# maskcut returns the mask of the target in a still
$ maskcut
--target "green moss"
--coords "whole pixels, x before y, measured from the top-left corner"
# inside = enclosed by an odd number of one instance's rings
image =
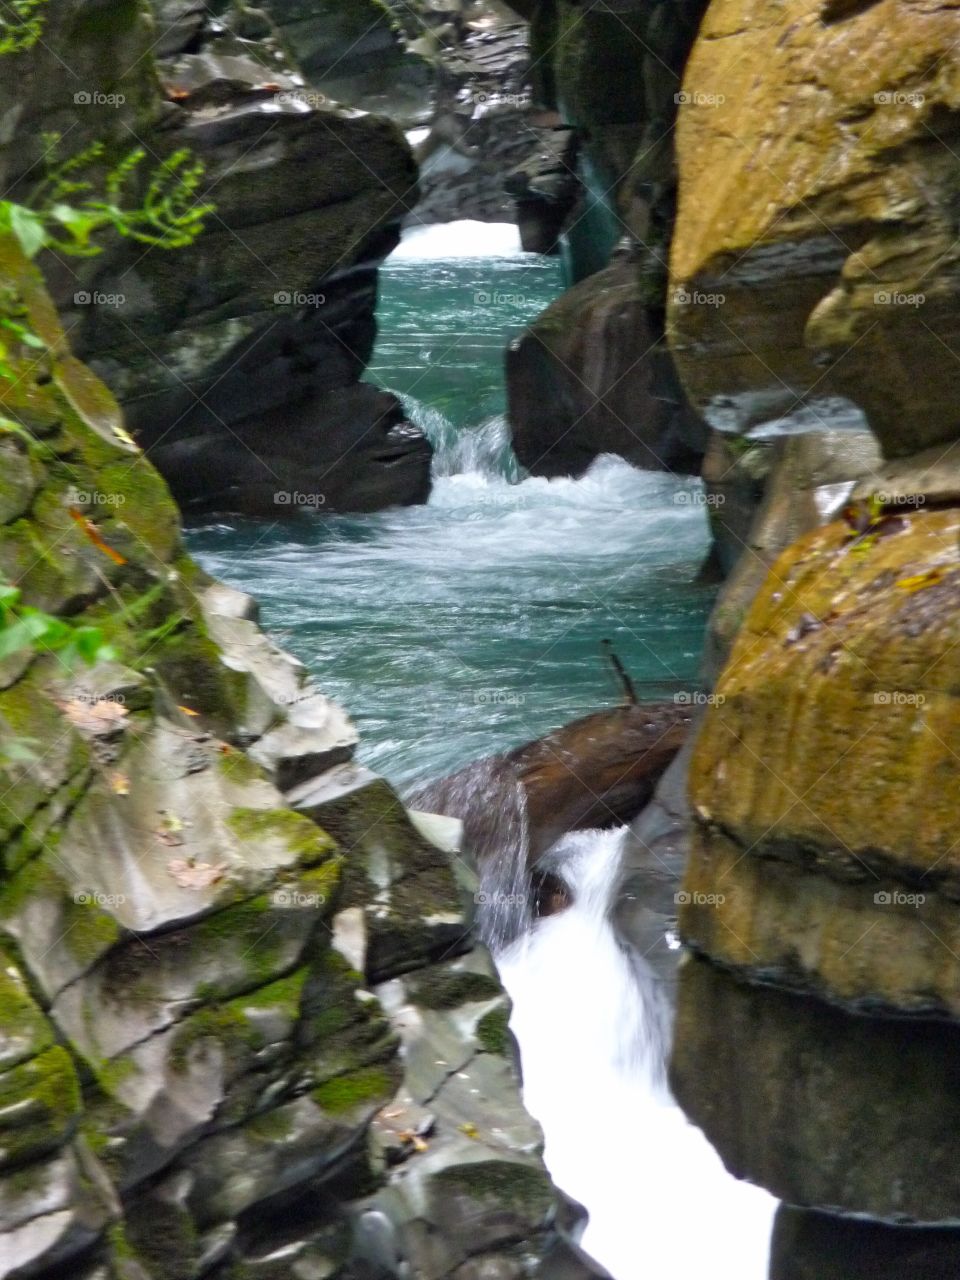
[[[117,942],[121,934],[120,927],[112,915],[91,904],[79,904],[72,900],[69,904],[73,909],[65,913],[63,938],[72,955],[86,968],[107,951]]]
[[[529,1166],[506,1160],[491,1160],[471,1163],[441,1169],[434,1177],[434,1185],[442,1191],[456,1192],[522,1210],[535,1218],[545,1218],[552,1209],[554,1201],[553,1189],[545,1172]]]
[[[281,1143],[289,1139],[296,1132],[293,1119],[287,1110],[282,1107],[278,1107],[255,1116],[244,1125],[244,1131],[256,1140],[266,1143]]]
[[[497,981],[486,975],[465,971],[441,970],[425,970],[408,984],[408,994],[411,1001],[426,1008],[438,1010],[454,1008],[466,1002],[489,1000],[503,995],[503,989]]]
[[[81,1104],[79,1083],[71,1056],[61,1045],[55,1045],[35,1057],[0,1076],[0,1164],[19,1163],[63,1142],[76,1120]],[[28,1109],[26,1114],[20,1114],[25,1104]],[[4,1116],[11,1119],[4,1124]],[[30,1122],[25,1123],[28,1114]]]
[[[19,1057],[33,1056],[45,1049],[53,1042],[52,1030],[45,1015],[30,995],[22,973],[13,960],[5,951],[0,951],[0,1030],[7,1029],[23,1042],[24,1047]],[[5,1054],[7,1067],[13,1065],[15,1060],[9,1057],[9,1045]]]
[[[335,850],[336,846],[330,836],[307,817],[290,809],[275,809],[261,810],[240,807],[232,810],[228,818],[228,824],[241,840],[261,842],[270,839],[281,840],[303,866],[307,866],[322,860]]]
[[[483,1049],[494,1054],[505,1055],[510,1051],[511,1041],[509,1029],[509,1012],[505,1007],[492,1010],[481,1018],[476,1027],[476,1037]]]
[[[193,1046],[202,1040],[212,1038],[221,1044],[228,1058],[238,1058],[263,1047],[264,1039],[260,1032],[253,1026],[241,1007],[235,1001],[198,1011],[182,1022],[175,1035],[169,1058],[170,1067],[176,1071],[184,1071],[188,1064],[188,1056]]]
[[[114,1097],[122,1083],[137,1073],[137,1069],[132,1059],[124,1057],[112,1059],[104,1059],[90,1065],[96,1079],[102,1091],[109,1097]]]
[[[237,999],[234,1003],[246,1008],[263,1009],[278,1008],[295,1018],[298,1014],[304,985],[310,972],[309,966],[304,966],[286,977],[281,978]]]
[[[333,1115],[343,1114],[362,1104],[381,1100],[386,1102],[392,1094],[395,1084],[391,1074],[381,1067],[371,1066],[334,1077],[313,1089],[310,1095],[323,1110]]]
[[[232,783],[240,785],[247,784],[265,779],[267,775],[264,770],[247,756],[243,751],[231,749],[219,756],[217,763],[218,769],[225,778]]]

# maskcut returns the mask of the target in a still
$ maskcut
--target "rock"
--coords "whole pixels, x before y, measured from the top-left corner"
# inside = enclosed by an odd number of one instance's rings
[[[581,828],[609,826],[628,821],[642,809],[652,794],[654,785],[684,741],[691,718],[691,707],[683,702],[629,705],[595,713],[504,754],[473,764],[417,791],[410,803],[463,819],[463,849],[480,862],[503,854],[515,835],[512,825],[504,829],[505,810],[512,804],[510,793],[517,785],[524,791],[523,816],[528,861],[532,865],[562,834]]]
[[[681,965],[670,1080],[673,1091],[691,1120],[704,1129],[733,1175],[757,1182],[792,1204],[887,1220],[888,1224],[955,1222],[960,1191],[950,1143],[943,1139],[956,1122],[958,1027],[952,1022],[879,1018],[854,1014],[818,999],[744,982],[705,959],[691,956]]]
[[[797,537],[836,518],[864,476],[874,475],[881,461],[876,440],[870,432],[818,430],[779,438],[763,446],[735,437],[740,443],[715,445],[705,464],[704,475],[715,546],[727,575],[716,601],[708,627],[704,666],[708,679],[716,678],[754,598],[774,561]],[[734,456],[725,470],[722,463],[732,452]]]
[[[424,838],[409,819],[402,803],[387,784],[366,770],[344,765],[333,771],[334,777],[294,788],[287,797],[292,806],[334,832],[346,855],[344,888],[339,901],[347,908],[363,908],[363,924],[354,918],[349,932],[365,957],[365,975],[370,982],[379,982],[467,947],[468,925],[463,898],[452,871],[450,856]],[[346,922],[341,914],[341,938]]]
[[[0,573],[21,587],[26,604],[58,612],[68,624],[97,626],[116,652],[90,667],[64,670],[55,654],[30,650],[0,680],[3,804],[0,819],[0,1271],[16,1280],[197,1280],[215,1268],[222,1277],[344,1276],[351,1265],[350,1205],[370,1197],[381,1169],[367,1154],[368,1127],[402,1085],[398,1032],[361,974],[343,958],[345,930],[373,980],[407,980],[425,1031],[415,1078],[429,1079],[432,1044],[447,1043],[467,1080],[442,1073],[429,1107],[449,1134],[431,1159],[430,1212],[413,1207],[407,1217],[441,1232],[417,1247],[449,1261],[435,1278],[446,1280],[467,1257],[459,1236],[465,1212],[480,1211],[486,1255],[513,1257],[521,1241],[532,1266],[557,1243],[551,1224],[557,1197],[539,1157],[539,1133],[522,1110],[510,1057],[503,992],[480,952],[463,974],[449,958],[472,948],[461,893],[446,853],[422,837],[387,784],[346,760],[356,739],[348,719],[304,680],[304,668],[257,632],[249,600],[212,583],[181,551],[178,515],[163,481],[121,431],[118,407],[104,387],[73,358],[38,273],[9,241],[0,239],[0,283],[48,349],[36,379],[34,349],[7,343],[13,378],[0,381],[0,414],[16,426],[34,493],[29,506],[0,527]],[[279,790],[293,779],[338,829],[340,845]],[[480,1157],[524,1172],[501,1183],[456,1173]],[[112,494],[110,504],[85,502],[81,521],[71,515],[75,491]],[[470,1125],[498,1131],[489,1149],[467,1134]],[[27,764],[6,747],[29,739],[37,750]],[[519,1179],[530,1185],[529,1206],[510,1202]],[[451,1209],[442,1192],[447,1180],[459,1187]]]
[[[751,0],[713,0],[686,67],[676,137],[683,180],[671,253],[670,343],[692,402],[715,425],[744,430],[755,423],[777,419],[830,427],[865,415],[887,457],[906,454],[957,435],[955,364],[942,356],[956,342],[955,238],[952,219],[941,212],[953,188],[953,158],[944,138],[957,107],[955,25],[952,11],[919,9],[907,0],[881,5],[829,6],[810,0],[770,14]]]
[[[433,77],[429,62],[408,51],[398,33],[398,22],[388,5],[371,0],[281,0],[264,0],[263,8],[274,22],[284,46],[291,51],[310,86],[332,100],[412,124],[422,115],[424,104],[429,98]]]
[[[665,349],[657,350],[656,334],[646,319],[648,303],[635,261],[625,256],[563,294],[514,341],[507,353],[508,414],[514,451],[522,464],[535,475],[581,475],[601,453],[615,453],[643,469],[697,471],[705,439],[677,384]]]
[[[957,741],[952,653],[955,642],[957,508],[889,512],[867,507],[801,538],[777,560],[747,615],[698,736],[689,777],[694,824],[680,904],[681,936],[699,957],[682,967],[672,1074],[679,1100],[737,1174],[758,1181],[792,1204],[897,1221],[936,1222],[956,1218],[959,1189],[937,1162],[946,1152],[941,1138],[960,1004],[955,963],[958,883],[951,793],[937,782],[950,772]],[[926,1150],[924,1173],[917,1174],[915,1142]],[[792,1134],[789,1146],[769,1143],[784,1128]],[[709,1045],[713,1069],[705,1075],[700,1065]]]
[[[194,203],[215,192],[214,207],[198,240],[171,253],[119,236],[97,257],[44,264],[78,353],[95,367],[128,409],[128,424],[167,480],[179,504],[193,514],[225,511],[278,517],[422,502],[429,493],[430,447],[393,396],[360,381],[375,337],[376,267],[398,242],[400,225],[416,198],[416,167],[400,131],[387,120],[338,110],[308,91],[280,51],[275,32],[250,40],[210,16],[180,7],[162,30],[172,51],[156,72],[149,55],[156,36],[141,10],[131,8],[123,39],[84,13],[90,0],[72,0],[34,48],[19,55],[19,83],[0,91],[0,119],[18,120],[16,139],[0,149],[0,162],[11,190],[35,182],[39,153],[29,136],[67,116],[73,150],[96,138],[125,155],[138,138],[157,164],[186,147],[207,169]],[[70,85],[50,71],[67,48],[86,103],[78,113]]]
[[[523,249],[527,252],[554,254],[559,251],[558,237],[580,194],[579,184],[576,177],[576,134],[570,129],[559,127],[540,131],[541,145],[536,154],[507,174],[504,188],[517,201],[517,220]]]
[[[776,1215],[772,1240],[770,1280],[896,1280],[908,1274],[912,1280],[941,1280],[955,1273],[960,1262],[960,1234],[955,1230],[893,1228],[885,1224],[833,1216],[782,1205]]]

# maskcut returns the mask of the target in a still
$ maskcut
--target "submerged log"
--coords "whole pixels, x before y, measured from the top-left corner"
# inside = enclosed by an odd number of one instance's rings
[[[423,788],[407,802],[416,807],[463,819],[465,848],[480,861],[525,845],[527,866],[536,862],[551,845],[570,830],[621,825],[636,816],[651,798],[655,785],[686,739],[692,715],[692,705],[667,701],[618,707],[594,713],[501,755],[484,758]]]

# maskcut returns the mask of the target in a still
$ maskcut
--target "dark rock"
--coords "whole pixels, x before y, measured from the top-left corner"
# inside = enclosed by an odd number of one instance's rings
[[[960,1120],[960,1026],[944,1021],[871,1017],[852,1013],[814,998],[748,983],[692,954],[681,964],[673,1053],[669,1074],[675,1095],[692,1121],[704,1129],[733,1175],[759,1183],[792,1204],[867,1215],[893,1223],[955,1221],[960,1213],[960,1185],[952,1137]]]
[[[649,319],[649,296],[635,259],[628,253],[566,292],[534,321],[508,350],[506,361],[509,418],[514,449],[523,466],[538,475],[581,475],[598,455],[611,452],[644,469],[698,472],[706,438],[702,424],[687,403],[674,374],[671,360]]]
[[[249,40],[232,6],[221,21],[184,4],[165,6],[167,57],[154,72],[150,57],[152,29],[132,6],[129,24],[94,21],[95,4],[71,0],[40,46],[20,56],[21,84],[0,87],[0,117],[21,121],[16,140],[0,150],[0,161],[15,192],[34,183],[38,156],[28,130],[52,127],[72,107],[70,154],[95,138],[122,156],[139,140],[148,152],[145,169],[185,147],[207,166],[197,200],[215,204],[197,241],[172,253],[128,239],[110,242],[98,257],[64,260],[49,254],[44,268],[77,350],[104,377],[127,410],[129,422],[186,510],[281,515],[302,511],[368,510],[425,500],[429,490],[430,448],[392,397],[359,382],[375,340],[376,268],[398,241],[400,225],[416,198],[416,167],[400,131],[387,120],[337,111],[305,87],[273,35]],[[88,104],[79,111],[47,64],[66,47]],[[116,78],[113,67],[140,68]],[[107,89],[122,100],[110,106]]]
[[[569,128],[540,129],[541,145],[535,154],[507,175],[503,188],[517,201],[517,218],[522,247],[525,251],[546,254],[557,254],[559,235],[577,200],[581,188],[576,173],[576,134]]]
[[[953,1280],[960,1272],[960,1230],[949,1229],[896,1227],[886,1224],[810,1211],[783,1204],[776,1214],[771,1245],[770,1280],[903,1280]]]

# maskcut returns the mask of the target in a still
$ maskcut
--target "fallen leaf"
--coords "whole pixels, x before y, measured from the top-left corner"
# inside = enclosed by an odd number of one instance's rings
[[[203,862],[195,863],[176,858],[167,864],[167,869],[180,887],[199,890],[209,887],[221,880],[228,870],[228,864],[224,863],[212,864]]]
[[[910,592],[914,592],[938,583],[944,578],[944,571],[942,567],[935,567],[920,574],[905,577],[896,581],[896,586]]]
[[[191,717],[196,717],[200,715],[199,712],[181,704],[177,704],[180,711]]]
[[[129,778],[121,772],[115,771],[109,775],[108,781],[112,791],[118,795],[125,796],[129,794],[130,790],[130,785]]]
[[[95,736],[110,734],[120,729],[128,711],[124,705],[111,699],[103,698],[92,700],[76,698],[59,701],[58,705],[70,721],[81,731]]]
[[[469,1122],[464,1122],[458,1126],[459,1131],[469,1138],[475,1140],[479,1140],[479,1132],[476,1126]]]

